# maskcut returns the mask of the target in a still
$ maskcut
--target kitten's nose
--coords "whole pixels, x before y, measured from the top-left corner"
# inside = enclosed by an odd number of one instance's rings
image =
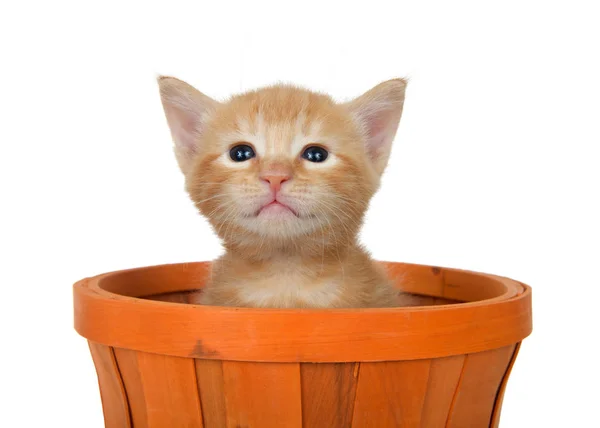
[[[260,176],[261,180],[266,181],[270,186],[272,190],[276,193],[280,190],[281,186],[282,183],[290,179],[290,175],[275,174],[272,174],[268,175],[264,175]]]

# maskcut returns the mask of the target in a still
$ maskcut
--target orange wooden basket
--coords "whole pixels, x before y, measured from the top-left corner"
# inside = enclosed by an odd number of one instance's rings
[[[531,288],[516,281],[492,275],[419,265],[385,263],[391,275],[406,292],[444,299],[434,306],[381,309],[287,310],[214,307],[184,304],[186,292],[202,288],[209,271],[210,263],[187,263],[135,269],[109,273],[80,281],[74,285],[75,328],[89,343],[98,376],[106,426],[110,428],[245,427],[267,428],[308,427],[377,427],[498,427],[505,386],[521,342],[532,331]],[[465,303],[447,304],[448,300]]]

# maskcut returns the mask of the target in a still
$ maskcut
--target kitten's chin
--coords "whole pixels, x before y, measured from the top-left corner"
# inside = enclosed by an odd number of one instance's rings
[[[273,204],[262,208],[256,215],[244,217],[238,220],[238,224],[249,232],[256,234],[264,238],[269,237],[277,239],[290,239],[313,232],[317,224],[312,217],[300,216],[291,209],[283,205],[277,204]]]

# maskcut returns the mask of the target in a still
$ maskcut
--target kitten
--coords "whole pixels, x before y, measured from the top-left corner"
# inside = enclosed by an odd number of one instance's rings
[[[411,295],[402,295],[392,286],[383,269],[374,263],[367,252],[357,242],[357,235],[370,200],[378,188],[402,114],[406,81],[399,78],[382,83],[350,102],[337,104],[328,96],[285,85],[276,85],[234,96],[226,102],[217,102],[186,83],[171,77],[160,77],[158,81],[163,106],[173,139],[177,161],[185,177],[187,191],[200,212],[206,216],[223,242],[226,253],[212,265],[210,281],[196,299],[196,303],[221,306],[298,308],[385,307],[411,304]]]

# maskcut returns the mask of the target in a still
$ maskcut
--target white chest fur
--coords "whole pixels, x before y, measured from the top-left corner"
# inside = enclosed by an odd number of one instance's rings
[[[309,283],[301,280],[298,276],[286,275],[279,275],[275,278],[264,279],[259,281],[250,281],[240,285],[238,291],[238,296],[244,303],[250,306],[261,307],[296,307],[300,306],[317,307],[329,307],[334,306],[336,301],[339,300],[340,286],[338,282],[333,280],[327,281],[319,281]]]

